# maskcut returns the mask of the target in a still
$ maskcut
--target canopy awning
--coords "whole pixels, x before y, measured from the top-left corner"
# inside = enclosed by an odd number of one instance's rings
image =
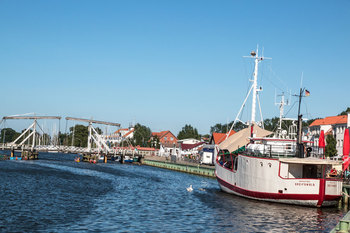
[[[247,145],[249,143],[251,134],[251,126],[248,126],[250,127],[241,130],[232,135],[225,140],[221,143],[219,144],[219,148],[222,150],[227,150],[231,152],[235,151],[240,148]],[[272,132],[261,128],[256,124],[254,122],[253,131],[253,135],[256,137],[265,137],[271,134],[272,134]]]
[[[322,165],[338,165],[342,164],[342,161],[340,159],[339,161],[333,160],[324,159],[312,158],[279,158],[279,161],[285,163],[302,164]]]

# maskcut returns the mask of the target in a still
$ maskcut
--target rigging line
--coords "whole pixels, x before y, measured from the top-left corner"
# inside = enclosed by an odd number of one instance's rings
[[[308,106],[306,102],[305,100],[303,104],[305,105],[306,112],[306,116],[310,116],[309,115]],[[308,117],[308,118],[309,118],[310,117]]]
[[[270,65],[268,65],[269,68],[275,78],[279,80],[278,81],[282,82],[281,83],[284,87],[284,88],[288,89],[288,85],[281,79],[279,77],[274,71]]]
[[[289,109],[285,115],[286,117],[288,114],[294,106],[298,101],[295,101],[291,107]]]
[[[43,134],[46,133],[44,131],[40,126],[40,124],[37,124],[37,125],[39,128],[39,130],[40,128]]]
[[[275,84],[271,79],[267,78],[270,83],[276,88],[280,90],[282,92],[287,92],[284,90],[280,87]]]
[[[280,83],[282,84],[283,88],[280,87],[275,84],[270,78],[269,75],[267,78],[270,83],[274,86],[279,89],[283,92],[285,91],[283,89],[289,90],[288,89],[288,87],[285,82],[280,79],[272,69],[271,66],[268,66],[273,77],[277,78]]]

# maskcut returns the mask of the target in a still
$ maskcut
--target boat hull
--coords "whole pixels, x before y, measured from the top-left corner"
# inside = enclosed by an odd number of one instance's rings
[[[238,165],[236,170],[226,168],[216,161],[216,170],[215,172],[220,188],[225,192],[243,197],[257,200],[297,205],[321,207],[328,206],[332,206],[336,205],[341,197],[342,185],[341,180],[333,179],[316,179],[294,178],[286,178],[284,174],[289,172],[285,168],[285,164],[281,163],[278,159],[270,159],[258,157],[242,156],[237,157]]]
[[[230,184],[224,181],[217,177],[218,182],[221,189],[224,192],[239,196],[246,198],[262,201],[272,202],[279,203],[296,205],[316,207],[320,207],[318,203],[319,203],[319,195],[305,194],[294,195],[270,193],[265,193],[245,190]],[[333,206],[337,205],[341,196],[330,196],[323,200],[321,207]]]

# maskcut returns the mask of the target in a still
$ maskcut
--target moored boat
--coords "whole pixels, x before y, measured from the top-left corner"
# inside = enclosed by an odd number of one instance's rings
[[[257,91],[257,81],[258,63],[265,59],[258,56],[257,52],[252,52],[251,57],[255,59],[255,66],[253,83],[249,93],[245,100],[246,101],[251,91],[253,91],[252,117],[248,127],[228,137],[219,145],[220,151],[216,159],[215,164],[216,169],[215,173],[221,189],[226,192],[253,199],[274,202],[321,207],[336,205],[341,197],[342,191],[342,179],[333,173],[335,166],[341,166],[341,162],[324,159],[324,151],[314,147],[312,142],[302,140],[301,133],[301,126],[300,103],[305,89],[300,90],[299,100],[298,121],[296,135],[279,134],[271,137],[272,132],[262,129],[255,121],[255,110]],[[231,128],[238,119],[239,112]]]

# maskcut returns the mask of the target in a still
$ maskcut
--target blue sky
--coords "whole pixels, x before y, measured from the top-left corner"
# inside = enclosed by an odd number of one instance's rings
[[[31,1],[1,0],[0,5],[0,69],[2,100],[0,111],[1,116],[34,112],[41,115],[54,115],[80,117],[121,123],[124,128],[132,122],[138,122],[149,127],[153,131],[170,130],[177,134],[185,124],[191,124],[201,133],[209,133],[210,126],[234,120],[248,89],[253,67],[252,61],[243,57],[258,46],[264,49],[264,55],[273,59],[262,62],[258,77],[264,90],[261,94],[262,110],[265,119],[279,115],[278,109],[274,104],[275,89],[279,92],[291,90],[293,94],[299,91],[302,72],[304,86],[311,92],[311,96],[304,100],[302,108],[305,117],[312,118],[336,115],[350,106],[349,97],[350,78],[347,71],[350,66],[349,50],[350,32],[350,1],[345,0],[331,1],[245,1],[183,0],[149,1],[143,0],[115,1]],[[297,107],[288,112],[288,117],[296,117]],[[248,115],[250,106],[246,107],[245,114]],[[291,104],[297,100],[292,97]]]

